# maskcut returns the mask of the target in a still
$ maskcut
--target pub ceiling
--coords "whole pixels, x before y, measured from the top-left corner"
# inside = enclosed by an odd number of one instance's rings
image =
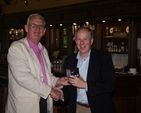
[[[0,0],[1,13],[3,14],[12,13],[22,12],[36,10],[51,8],[64,6],[76,4],[87,2],[92,1],[94,0]]]

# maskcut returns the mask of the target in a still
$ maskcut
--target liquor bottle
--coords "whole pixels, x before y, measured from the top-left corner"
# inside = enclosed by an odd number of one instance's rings
[[[125,52],[125,43],[123,41],[121,44],[121,52]]]

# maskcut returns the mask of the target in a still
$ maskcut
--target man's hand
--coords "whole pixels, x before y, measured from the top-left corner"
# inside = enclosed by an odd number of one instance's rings
[[[84,88],[85,90],[86,86],[86,83],[81,76],[79,77],[72,75],[70,75],[69,80],[68,80],[70,84],[76,87],[80,88]]]
[[[62,99],[64,95],[63,96],[63,91],[59,88],[55,87],[56,90],[60,91],[61,94],[60,99],[61,100]]]
[[[63,92],[58,88],[52,88],[50,94],[50,95],[53,99],[53,100],[57,101],[61,99],[62,99],[63,95]]]
[[[58,84],[58,85],[62,86],[66,86],[70,85],[68,81],[68,77],[63,77],[59,78],[57,82]]]

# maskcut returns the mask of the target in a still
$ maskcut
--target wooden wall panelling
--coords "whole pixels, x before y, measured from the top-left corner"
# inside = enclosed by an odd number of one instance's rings
[[[101,50],[102,49],[101,46],[102,48],[101,42],[102,44],[102,37],[103,39],[102,35],[103,37],[102,32],[102,24],[101,23],[97,23],[96,26],[94,33],[95,33],[94,42],[93,47]]]
[[[49,55],[50,53],[50,40],[49,29],[50,28],[46,27],[45,40],[45,44],[44,45],[48,51]]]
[[[141,38],[141,31],[140,33],[141,29],[141,23],[140,19],[138,20],[137,21],[137,38]],[[137,50],[137,68],[138,72],[141,72],[141,66],[140,61],[141,63],[140,59],[141,60],[139,57],[139,50]]]
[[[113,0],[109,0],[107,1],[94,1],[86,3],[79,4],[66,6],[54,8],[39,10],[24,12],[21,13],[7,14],[0,15],[0,29],[7,28],[5,29],[9,29],[12,27],[22,27],[26,24],[26,20],[28,16],[32,13],[37,13],[37,12],[44,16],[44,17],[48,24],[70,23],[75,22],[96,21],[98,21],[104,19],[108,19],[127,18],[138,18],[141,12],[141,1],[136,1],[133,3],[132,1],[126,0],[119,0],[111,1]],[[132,6],[132,10],[130,10],[131,8]]]
[[[0,52],[2,53],[6,51],[6,44],[5,43],[7,39],[7,29],[0,29],[1,33],[0,34],[0,39],[1,47]]]
[[[136,50],[137,44],[137,26],[134,20],[133,19],[130,23],[129,28],[129,35],[128,46],[129,44],[128,49],[128,55],[129,53],[128,58],[128,64],[129,68],[132,67],[136,67],[137,69],[136,65],[137,66],[136,58],[137,54],[137,48]]]
[[[67,50],[67,54],[68,56],[73,54],[74,50],[74,44],[75,46],[74,42],[75,43],[73,39],[74,35],[73,37],[72,30],[72,25],[70,24],[69,23],[67,29],[68,27],[68,33],[67,46],[68,44]]]
[[[50,29],[49,32],[49,40],[50,44],[49,48],[50,52],[50,55],[51,57],[55,49],[55,34],[56,28],[54,27],[50,27],[52,28],[48,28]]]

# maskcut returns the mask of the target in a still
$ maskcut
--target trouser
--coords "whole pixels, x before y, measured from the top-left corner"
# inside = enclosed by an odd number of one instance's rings
[[[91,111],[89,107],[85,107],[78,104],[77,103],[76,109],[76,113],[91,113]]]
[[[39,102],[40,106],[40,113],[47,113],[47,104],[46,99],[45,99],[41,97],[40,100],[40,104]]]

